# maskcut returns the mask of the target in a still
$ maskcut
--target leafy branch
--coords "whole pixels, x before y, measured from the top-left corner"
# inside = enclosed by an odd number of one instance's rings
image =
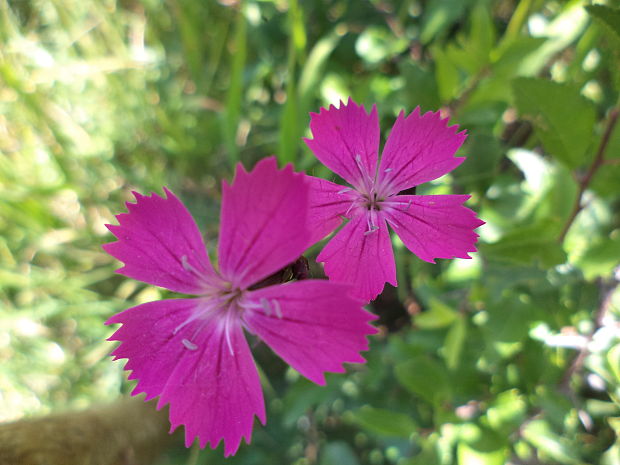
[[[603,164],[606,150],[620,113],[620,108],[616,107],[611,110],[608,118],[605,130],[598,148],[595,158],[587,171],[582,178],[577,180],[578,184],[578,191],[571,213],[560,234],[558,240],[562,244],[569,230],[580,211],[584,208],[582,201],[585,192],[589,186],[593,177]]]

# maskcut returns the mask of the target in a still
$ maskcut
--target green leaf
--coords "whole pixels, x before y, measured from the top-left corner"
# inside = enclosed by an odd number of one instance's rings
[[[488,320],[483,329],[484,329],[489,348],[493,348],[502,358],[507,358],[512,356],[517,351],[521,349],[523,341],[528,337],[528,332],[530,328],[530,323],[533,318],[533,308],[529,305],[520,302],[513,293],[509,293],[502,301],[487,308],[488,314]]]
[[[224,133],[230,161],[233,165],[238,159],[239,153],[239,149],[236,142],[237,130],[239,122],[241,108],[243,87],[243,75],[246,64],[247,46],[247,23],[242,2],[242,6],[237,13],[237,18],[235,22],[234,45],[235,49],[231,59],[232,65],[229,89],[226,99],[226,104],[224,116]]]
[[[440,100],[445,103],[450,101],[457,96],[460,91],[461,83],[458,69],[444,50],[443,47],[437,46],[433,46],[431,49],[431,53],[435,61],[435,76],[437,83]]]
[[[352,421],[364,429],[372,433],[388,436],[407,438],[417,429],[416,424],[408,414],[377,408],[366,405],[359,409],[351,412]]]
[[[425,44],[429,43],[436,36],[440,34],[456,21],[463,12],[463,10],[469,1],[457,0],[446,0],[439,2],[432,2],[425,11],[424,20],[420,37],[421,42]]]
[[[522,265],[536,264],[545,268],[566,262],[566,255],[556,238],[559,230],[557,222],[547,221],[541,221],[535,224],[516,228],[506,234],[498,241],[492,244],[480,244],[479,248],[486,257]]]
[[[607,362],[609,366],[611,373],[615,376],[616,383],[620,384],[620,344],[617,344],[611,348],[607,354]]]
[[[468,36],[462,35],[457,36],[457,40],[449,44],[445,47],[445,51],[451,62],[455,64],[459,69],[465,71],[469,77],[473,77],[489,63],[491,50],[495,44],[495,31],[492,18],[489,12],[488,6],[482,2],[478,2],[471,11],[469,32]]]
[[[465,464],[498,465],[504,465],[508,452],[506,440],[499,435],[490,430],[471,423],[465,423],[460,428],[460,439],[457,449],[458,464]]]
[[[400,74],[404,77],[407,84],[403,89],[405,101],[409,103],[408,107],[420,106],[423,112],[436,110],[441,104],[438,92],[437,82],[432,71],[420,67],[417,63],[408,60],[400,63],[399,68]]]
[[[450,386],[448,376],[445,368],[433,359],[424,356],[420,356],[402,363],[396,366],[395,373],[398,380],[403,386],[413,393],[430,403],[437,405],[450,396]]]
[[[590,151],[595,121],[595,110],[593,104],[582,96],[577,87],[542,79],[519,78],[512,82],[516,106],[520,114],[529,118],[532,122],[537,135],[541,139],[546,151],[568,167],[573,169],[586,164],[591,157]]]
[[[620,257],[620,234],[613,234],[612,237],[593,243],[577,261],[577,264],[581,269],[586,279],[591,280],[601,276],[608,276],[618,264],[618,257]]]
[[[523,397],[517,389],[511,389],[498,394],[492,405],[488,409],[486,415],[489,425],[496,431],[507,434],[521,424],[525,416],[527,405]]]
[[[400,53],[407,49],[409,42],[406,38],[394,36],[393,32],[386,27],[370,26],[365,29],[358,37],[355,48],[358,55],[365,61],[371,64],[376,64]]]
[[[457,169],[452,172],[452,176],[458,180],[460,186],[464,182],[467,187],[478,189],[482,192],[486,191],[490,186],[493,181],[497,171],[498,164],[503,154],[503,150],[497,138],[489,134],[478,132],[469,137],[467,141],[466,152],[468,155],[466,162],[461,164]]]
[[[504,447],[492,450],[480,450],[464,442],[459,442],[457,450],[458,464],[465,464],[488,465],[504,465],[507,455],[508,450]]]
[[[456,311],[438,299],[434,298],[431,298],[429,304],[429,309],[415,316],[414,323],[419,329],[437,329],[449,326],[457,317]]]
[[[537,35],[545,37],[547,40],[533,53],[520,63],[521,75],[533,76],[539,74],[550,62],[555,55],[564,50],[581,35],[589,23],[589,18],[587,13],[584,9],[581,1],[570,1],[564,3],[560,9],[559,14],[537,31]]]
[[[615,34],[616,38],[620,40],[620,10],[612,8],[602,5],[589,5],[585,7],[585,8],[591,16],[595,18],[604,24]]]
[[[318,40],[310,52],[308,58],[301,70],[298,86],[298,92],[302,105],[302,114],[306,117],[305,113],[307,108],[308,102],[318,86],[323,76],[322,74],[325,68],[325,64],[342,37],[334,30]]]
[[[601,465],[620,465],[620,442],[616,442],[616,443],[607,449],[603,455],[601,459]]]
[[[302,20],[301,10],[297,4],[297,0],[292,0],[289,5],[288,15],[289,31],[288,58],[286,93],[286,100],[280,116],[279,133],[279,145],[277,154],[278,158],[283,164],[296,161],[296,157],[298,150],[300,136],[298,98],[296,87],[296,66],[298,55],[304,52],[306,40],[305,31]]]
[[[289,74],[289,80],[287,84],[287,98],[282,110],[280,117],[279,144],[277,155],[279,161],[283,164],[296,161],[296,157],[299,138],[297,96],[295,91],[294,76]]]
[[[421,442],[422,451],[413,457],[406,459],[398,461],[398,465],[439,465],[443,463],[440,459],[441,452],[438,446],[438,433],[433,433]]]
[[[344,441],[335,441],[327,443],[322,449],[322,452],[320,462],[321,465],[359,465],[359,462],[352,448]]]
[[[452,325],[446,337],[442,354],[446,362],[448,369],[453,370],[458,367],[461,355],[467,334],[467,322],[464,316],[459,315]]]
[[[522,71],[519,65],[526,57],[534,52],[545,42],[544,38],[538,37],[521,36],[508,42],[503,41],[491,52],[493,74],[502,79],[517,75],[521,75]]]
[[[583,463],[578,459],[579,455],[578,450],[574,447],[565,439],[553,432],[546,421],[542,420],[534,420],[527,424],[523,430],[523,437],[531,444],[544,454],[542,458],[546,455],[562,464],[573,465],[571,464],[579,465]]]

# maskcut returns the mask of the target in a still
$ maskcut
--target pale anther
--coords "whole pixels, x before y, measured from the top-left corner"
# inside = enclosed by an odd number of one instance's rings
[[[183,339],[182,342],[185,347],[189,350],[195,351],[196,349],[197,351],[198,346],[187,339]]]
[[[385,219],[392,227],[392,228],[397,229],[398,227],[398,225],[392,221],[389,217],[386,216]]]
[[[192,265],[189,263],[187,255],[182,255],[181,260],[181,262],[183,269],[194,274],[195,276],[199,278],[203,278],[203,274],[199,271]]]
[[[282,319],[282,314],[280,305],[278,301],[274,299],[270,302],[273,304],[275,311],[276,316],[280,319]]]
[[[267,316],[271,316],[272,312],[272,310],[271,306],[269,302],[266,298],[261,298],[260,301],[262,307],[267,315]]]

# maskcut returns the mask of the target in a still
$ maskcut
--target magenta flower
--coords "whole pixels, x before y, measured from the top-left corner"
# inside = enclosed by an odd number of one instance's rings
[[[407,117],[400,113],[385,144],[380,161],[378,157],[380,133],[376,105],[368,115],[364,108],[349,99],[349,103],[312,113],[310,127],[314,138],[304,140],[319,160],[353,187],[345,187],[322,179],[310,177],[313,186],[310,197],[310,224],[314,241],[320,240],[341,224],[343,217],[350,220],[327,244],[316,259],[325,263],[325,273],[333,280],[351,283],[356,287],[353,294],[367,301],[372,300],[382,291],[386,282],[397,285],[394,257],[387,224],[392,228],[408,249],[423,260],[434,263],[435,258],[470,258],[467,252],[474,252],[477,235],[473,230],[483,224],[472,211],[461,205],[468,199],[469,195],[399,195],[400,192],[444,175],[460,165],[465,159],[453,156],[466,138],[465,132],[457,132],[457,126],[447,126],[447,120],[441,118],[438,112],[421,115],[419,107]]]
[[[118,215],[119,226],[107,225],[119,241],[103,245],[106,251],[124,263],[119,272],[129,277],[196,297],[156,301],[136,306],[110,318],[106,324],[123,324],[109,339],[122,341],[113,353],[115,359],[128,358],[125,369],[133,371],[128,378],[139,380],[132,394],[146,392],[146,400],[159,396],[158,408],[170,403],[171,431],[183,423],[188,448],[197,435],[202,448],[209,442],[214,449],[223,438],[225,455],[235,454],[243,436],[249,444],[255,414],[264,425],[266,418],[260,380],[243,329],[254,334],[301,374],[317,384],[325,384],[324,372],[343,372],[342,363],[364,363],[360,352],[368,348],[366,336],[376,331],[369,323],[374,317],[361,308],[362,302],[348,296],[348,286],[323,280],[305,280],[256,288],[258,283],[297,260],[310,243],[307,222],[308,185],[303,174],[294,173],[291,166],[278,170],[274,157],[260,161],[250,174],[239,164],[232,186],[224,182],[217,270],[211,264],[201,235],[190,214],[174,194],[165,189],[167,197],[136,195],[136,203],[127,203],[128,213]]]

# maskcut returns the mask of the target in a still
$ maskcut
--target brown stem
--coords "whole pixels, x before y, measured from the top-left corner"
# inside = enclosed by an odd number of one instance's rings
[[[307,417],[309,422],[308,429],[306,435],[307,439],[307,443],[305,449],[305,457],[308,464],[313,465],[317,463],[319,452],[319,435],[313,410],[308,410]]]
[[[589,353],[588,345],[592,340],[595,334],[603,325],[604,318],[611,306],[612,297],[615,290],[619,283],[617,279],[613,278],[611,282],[601,284],[603,296],[599,306],[594,316],[594,325],[585,342],[580,350],[572,360],[563,376],[559,386],[560,390],[566,393],[570,392],[570,382],[573,375],[580,372],[583,367],[586,358]]]
[[[583,209],[582,200],[583,194],[588,187],[594,175],[603,164],[605,152],[609,143],[611,135],[616,124],[620,113],[620,109],[617,107],[610,112],[606,127],[595,157],[587,172],[579,182],[579,187],[576,199],[572,211],[559,236],[558,242],[562,243],[571,226],[578,214]]]

